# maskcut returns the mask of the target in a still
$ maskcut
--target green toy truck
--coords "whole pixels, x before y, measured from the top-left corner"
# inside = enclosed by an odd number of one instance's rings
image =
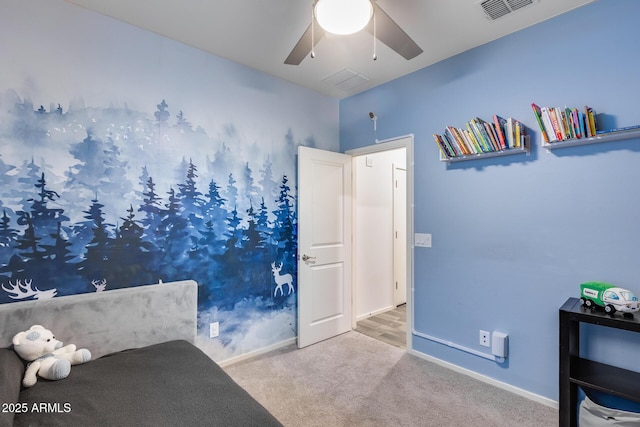
[[[634,293],[626,289],[620,288],[614,285],[603,282],[585,282],[580,285],[581,304],[592,309],[595,305],[601,307],[609,314],[619,311],[625,313],[632,313],[640,309],[638,298]]]

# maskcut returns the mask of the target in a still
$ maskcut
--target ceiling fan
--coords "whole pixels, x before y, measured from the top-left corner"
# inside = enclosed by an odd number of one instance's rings
[[[408,60],[412,59],[422,53],[423,51],[411,38],[381,7],[377,5],[375,0],[366,0],[370,5],[370,17],[366,22],[364,29],[370,33],[377,39]],[[299,65],[306,56],[311,53],[313,58],[313,49],[318,42],[325,36],[326,32],[318,21],[318,5],[327,0],[315,0],[313,4],[312,22],[306,30],[284,62],[285,64],[294,65]],[[374,61],[376,58],[374,51]]]

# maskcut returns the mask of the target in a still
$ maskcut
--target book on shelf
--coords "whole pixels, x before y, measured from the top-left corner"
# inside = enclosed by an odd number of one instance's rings
[[[558,115],[560,118],[560,122],[562,126],[562,136],[566,139],[573,139],[573,135],[571,133],[571,128],[568,121],[571,118],[567,116],[567,108],[562,108],[558,107]]]
[[[441,142],[442,145],[445,151],[449,157],[454,157],[458,154],[457,153],[453,146],[446,135],[447,134],[438,135],[434,134],[434,136],[438,136],[440,138],[436,140],[440,142]]]
[[[582,111],[577,108],[544,106],[539,106],[532,102],[531,106],[545,143],[592,137],[596,135],[597,127],[596,113],[592,108],[586,105],[583,107]]]
[[[591,111],[588,106],[585,105],[583,110],[584,118],[584,124],[585,134],[588,138],[593,136],[591,132],[591,121],[589,116]]]
[[[449,129],[445,129],[445,131],[442,135],[442,136],[447,142],[448,146],[452,148],[452,153],[453,151],[454,156],[459,156],[463,154],[457,142],[453,136],[448,130]]]
[[[524,135],[524,130],[523,126],[519,121],[515,120],[514,127],[515,128],[514,135],[514,147],[519,148],[523,145],[521,140]]]
[[[550,107],[549,110],[550,119],[553,131],[554,131],[557,140],[561,141],[565,139],[564,135],[563,134],[562,129],[557,112],[557,108],[553,107]]]
[[[475,145],[465,129],[461,128],[457,128],[456,131],[459,136],[463,141],[467,148],[468,154],[475,154],[477,151]]]
[[[472,120],[475,121],[480,133],[484,139],[490,151],[500,151],[501,148],[498,142],[494,133],[494,130],[491,124],[478,117]]]
[[[549,142],[552,142],[557,141],[557,137],[552,125],[549,111],[549,107],[541,107],[541,111],[543,120],[543,123],[549,139]]]
[[[494,123],[495,129],[499,139],[501,148],[505,149],[507,148],[506,144],[505,133],[506,120],[498,115],[494,115]]]
[[[591,137],[595,136],[596,132],[596,126],[595,113],[592,108],[585,105],[584,108],[585,114],[588,118],[588,133],[589,137]]]
[[[441,135],[442,138],[449,150],[451,156],[453,157],[458,155],[458,153],[454,147],[456,147],[446,134]]]
[[[450,149],[445,142],[441,135],[435,134],[433,134],[433,136],[440,150],[440,151],[444,157],[451,157],[454,155],[453,154],[450,150]]]
[[[506,131],[507,147],[509,148],[513,148],[515,147],[514,143],[515,121],[513,118],[508,118],[507,121]]]
[[[481,142],[477,139],[469,123],[467,123],[466,126],[466,133],[468,137],[472,142],[476,153],[481,153],[485,150],[483,150]]]
[[[449,132],[448,133],[445,128],[445,132],[441,135],[439,135],[443,142],[445,147],[447,148],[447,152],[449,155],[449,157],[455,157],[463,155],[458,146],[458,145],[453,138]]]
[[[580,121],[581,131],[583,135],[585,138],[589,137],[588,126],[588,119],[583,112],[580,112]]]
[[[448,126],[445,131],[445,132],[449,137],[449,138],[455,145],[459,154],[460,155],[464,155],[469,154],[469,153],[464,143],[460,138],[458,134],[456,133],[454,128],[450,126]]]
[[[582,138],[583,134],[581,129],[579,117],[580,117],[579,113],[576,107],[570,110],[572,111],[571,112],[573,130],[575,137],[579,139]]]
[[[483,124],[495,150],[498,151],[502,150],[502,146],[501,145],[493,123],[484,122],[481,124]]]
[[[565,106],[565,112],[567,123],[567,124],[571,137],[575,139],[580,137],[576,129],[575,122],[574,113],[574,109]]]
[[[460,128],[459,131],[463,137],[466,141],[471,150],[474,154],[483,152],[479,145],[475,139],[473,134],[468,129]]]
[[[444,150],[444,145],[442,141],[440,136],[437,134],[432,134],[442,156],[448,157],[448,155],[445,149]]]
[[[473,120],[471,120],[468,124],[471,131],[481,148],[482,152],[486,152],[490,151],[490,147],[488,145],[486,140],[480,131],[480,130],[477,123]]]
[[[546,128],[545,128],[542,116],[542,112],[540,107],[534,103],[531,104],[535,116],[539,126],[541,130],[541,133],[545,143],[549,143],[549,137],[548,137]]]
[[[478,118],[471,119],[475,125],[477,129],[479,134],[483,140],[488,151],[495,151],[495,146],[492,141],[486,129],[482,120]]]

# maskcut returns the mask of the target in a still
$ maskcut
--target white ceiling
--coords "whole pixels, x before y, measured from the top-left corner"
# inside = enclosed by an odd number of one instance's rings
[[[372,61],[373,37],[365,31],[347,36],[328,35],[317,44],[314,58],[306,57],[299,66],[285,65],[284,61],[310,23],[312,0],[65,0],[67,1],[214,54],[309,88],[320,93],[340,99],[363,91],[425,67],[452,56],[596,0],[534,0],[532,4],[495,20],[488,19],[480,5],[483,0],[377,0],[377,4],[408,33],[425,52],[408,61],[381,43],[377,44],[377,61]],[[366,77],[363,84],[351,89],[344,90],[323,80],[345,69],[349,69]]]

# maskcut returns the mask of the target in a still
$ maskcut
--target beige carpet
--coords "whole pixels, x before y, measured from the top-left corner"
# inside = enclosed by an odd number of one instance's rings
[[[228,373],[287,427],[390,426],[405,426],[542,427],[559,425],[557,410],[497,388],[435,364],[407,354],[404,350],[353,331],[300,350],[292,346],[226,367]]]

